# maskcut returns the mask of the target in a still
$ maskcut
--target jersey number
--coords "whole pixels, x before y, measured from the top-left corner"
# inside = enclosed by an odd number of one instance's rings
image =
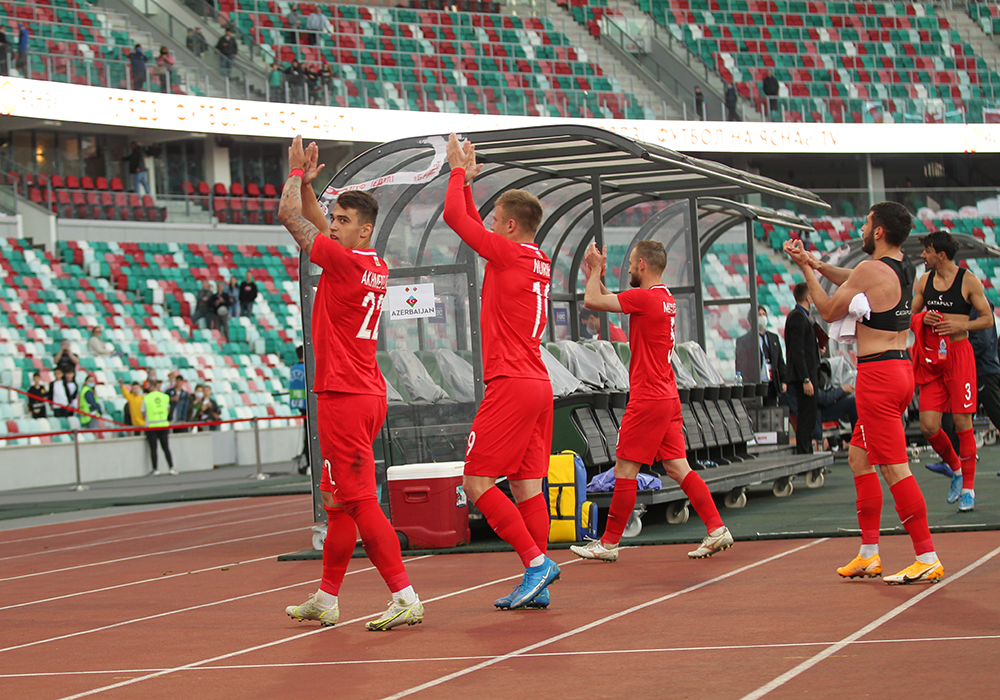
[[[367,313],[356,336],[356,338],[377,340],[378,329],[384,295],[380,295],[376,296],[375,292],[368,292],[362,302],[362,307],[368,307]],[[373,327],[368,328],[374,314],[375,318]]]
[[[532,338],[539,336],[541,328],[543,330],[546,320],[546,312],[550,289],[550,284],[545,282],[544,287],[540,281],[534,281],[532,285],[532,290],[536,296],[536,313],[534,325],[531,335]]]

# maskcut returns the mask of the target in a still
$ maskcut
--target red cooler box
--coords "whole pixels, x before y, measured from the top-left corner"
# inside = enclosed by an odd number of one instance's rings
[[[464,462],[455,461],[391,466],[387,472],[391,523],[396,531],[406,536],[406,549],[426,549],[449,548],[470,542],[470,531],[467,499],[462,486]]]

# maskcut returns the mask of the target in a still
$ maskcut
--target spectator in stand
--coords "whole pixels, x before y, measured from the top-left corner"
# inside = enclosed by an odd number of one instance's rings
[[[318,43],[318,32],[325,32],[329,34],[333,32],[333,28],[328,18],[320,10],[318,5],[308,17],[306,23],[306,28],[312,32],[317,32],[317,33],[306,34],[307,42],[314,45]]]
[[[157,65],[157,72],[160,77],[161,85],[161,92],[167,93],[171,82],[170,76],[175,63],[174,57],[170,52],[169,48],[165,46],[161,46],[159,54],[156,59]]]
[[[142,385],[143,391],[147,393],[151,390],[151,387],[154,383],[159,384],[159,381],[156,376],[155,369],[150,368],[146,370],[148,375]]]
[[[29,27],[25,22],[20,22],[18,26],[18,52],[16,62],[16,66],[22,77],[29,77],[28,70]]]
[[[122,393],[127,402],[124,410],[127,412],[123,422],[129,425],[140,427],[145,425],[145,418],[142,411],[143,397],[143,390],[141,385],[137,382],[131,384],[131,388],[127,383],[122,382],[121,387]]]
[[[779,95],[780,89],[779,83],[771,71],[768,71],[762,83],[762,91],[767,98],[768,114],[768,118],[773,118],[771,113],[775,112],[778,108],[777,96]]]
[[[220,67],[221,73],[224,77],[229,78],[232,64],[238,52],[238,45],[231,29],[227,28],[224,35],[217,41],[216,48],[220,55]]]
[[[305,103],[305,76],[301,65],[298,60],[293,60],[285,72],[290,92],[290,100],[294,103]]]
[[[302,68],[304,77],[306,82],[306,99],[303,101],[308,104],[319,104],[321,100],[318,87],[319,83],[320,74],[318,66],[311,64],[304,64]]]
[[[83,387],[80,389],[78,403],[80,424],[83,429],[98,429],[104,426],[101,419],[103,412],[102,406],[96,395],[96,376],[91,373],[86,375]],[[102,433],[97,435],[102,438]]]
[[[63,371],[56,368],[54,381],[50,387],[50,400],[58,406],[53,406],[53,416],[58,417],[68,417],[75,412],[71,409],[77,406],[76,400],[79,390],[75,380],[75,370]]]
[[[214,314],[215,328],[219,330],[225,340],[228,342],[228,321],[230,313],[230,308],[232,304],[232,298],[229,294],[224,280],[219,280],[217,286],[219,291],[212,297],[212,307]]]
[[[198,43],[194,28],[190,27],[187,30],[187,34],[185,44],[187,49],[196,56],[198,56],[197,45]]]
[[[146,82],[146,74],[148,58],[143,52],[140,44],[136,44],[129,57],[131,73],[131,85],[133,90],[143,90]]]
[[[212,389],[207,385],[199,385],[201,393],[196,390],[195,396],[195,400],[192,405],[192,422],[209,422],[221,420],[221,409],[217,403],[212,397]],[[212,431],[218,431],[220,426],[214,425],[207,428]]]
[[[97,326],[91,327],[91,336],[88,340],[88,349],[91,355],[95,357],[106,357],[113,356],[123,358],[125,357],[120,351],[116,350],[113,344],[102,339],[102,329]]]
[[[302,21],[295,6],[293,4],[285,17],[287,26],[291,30],[288,35],[287,41],[291,44],[299,44],[300,42],[298,31],[302,26]]]
[[[240,284],[238,293],[240,308],[240,316],[252,316],[254,302],[258,295],[259,291],[250,271],[246,271],[245,280]]]
[[[283,88],[284,84],[284,72],[278,62],[275,62],[271,65],[269,77],[269,101],[284,101],[285,97]]]
[[[705,109],[704,105],[705,101],[704,95],[699,86],[695,86],[694,90],[695,100],[695,110],[698,120],[705,120]]]
[[[59,350],[54,357],[55,366],[64,374],[76,371],[79,361],[79,357],[70,350],[70,340],[63,339]]]
[[[9,75],[9,56],[10,46],[5,32],[0,27],[0,71],[4,75]]]
[[[738,93],[733,83],[727,81],[724,95],[725,99],[726,117],[726,121],[740,121],[737,111],[738,99]]]
[[[43,383],[40,372],[35,371],[32,376],[32,383],[27,392],[29,396],[27,403],[29,412],[32,418],[45,418],[47,410],[47,400],[50,395],[50,388]]]
[[[333,86],[333,80],[334,76],[332,66],[324,61],[320,71],[319,78],[320,88],[323,92],[321,99],[322,104],[326,105],[329,101],[329,93]]]
[[[239,288],[239,282],[235,276],[231,276],[228,285],[226,285],[226,292],[231,300],[229,311],[231,317],[236,317],[240,316]]]
[[[191,394],[185,390],[185,380],[178,372],[174,377],[172,384],[166,393],[170,401],[168,420],[172,423],[187,423],[191,401]],[[175,428],[173,432],[178,433],[188,432],[189,428]]]
[[[580,317],[582,325],[589,333],[591,339],[601,339],[600,317],[597,313],[589,309],[584,308],[580,310]],[[628,338],[621,327],[611,323],[609,318],[610,339],[614,342],[628,342]]]
[[[202,287],[197,296],[195,313],[192,317],[192,325],[201,328],[207,327],[211,328],[214,327],[214,309],[212,302],[214,295],[214,290],[211,284],[208,280],[203,280]],[[200,324],[204,318],[206,324]]]
[[[137,195],[140,193],[140,184],[146,194],[150,194],[150,190],[148,180],[148,175],[144,159],[144,153],[142,148],[134,140],[130,144],[130,152],[120,160],[127,162],[127,169],[132,178],[133,189]]]
[[[195,27],[195,46],[194,53],[199,57],[209,49],[209,45],[204,35],[203,35],[201,27]]]

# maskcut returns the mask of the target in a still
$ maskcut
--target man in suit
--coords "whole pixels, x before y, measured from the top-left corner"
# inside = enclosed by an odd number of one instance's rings
[[[736,371],[740,373],[745,383],[752,383],[757,376],[759,382],[766,382],[770,384],[769,397],[778,397],[786,391],[786,366],[778,335],[767,330],[768,314],[766,307],[760,306],[757,311],[757,333],[751,332],[737,338],[736,349]]]
[[[818,406],[816,389],[819,379],[818,373],[820,358],[817,339],[809,311],[812,302],[806,283],[802,282],[795,285],[793,290],[796,306],[787,316],[785,328],[785,341],[787,357],[787,381],[789,388],[794,389],[797,405],[796,453],[812,453],[812,433],[815,425]]]

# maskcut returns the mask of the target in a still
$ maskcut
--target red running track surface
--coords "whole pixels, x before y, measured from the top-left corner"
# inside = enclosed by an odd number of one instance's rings
[[[617,564],[579,561],[564,549],[553,553],[563,567],[563,579],[552,586],[551,609],[500,612],[491,605],[520,578],[517,555],[506,553],[407,558],[407,568],[427,610],[424,624],[383,633],[365,632],[363,622],[381,613],[389,599],[384,584],[366,559],[353,560],[341,592],[341,624],[331,629],[285,617],[284,606],[300,603],[318,586],[319,561],[277,562],[278,555],[307,545],[311,520],[308,495],[197,504],[0,533],[0,695],[5,698],[211,699],[418,698],[447,699],[708,698],[712,699],[890,697],[955,689],[970,697],[991,697],[996,691],[996,659],[1000,659],[1000,549],[995,532],[953,533],[935,537],[947,575],[940,585],[889,586],[878,580],[841,581],[833,571],[856,554],[856,538],[746,541],[708,560],[687,560],[685,546],[624,548]],[[914,561],[907,537],[884,537],[881,550],[886,573],[893,573]]]

